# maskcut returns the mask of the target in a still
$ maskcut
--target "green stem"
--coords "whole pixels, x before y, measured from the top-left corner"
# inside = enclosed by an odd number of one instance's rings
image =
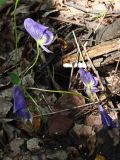
[[[30,94],[25,90],[25,92],[35,105],[37,109],[41,116],[41,118],[43,114],[42,111],[39,106]]]
[[[78,96],[83,97],[88,100],[91,100],[89,98],[82,95],[80,93],[68,91],[58,90],[52,90],[42,89],[30,87],[27,89],[32,90],[34,90],[46,92],[59,93],[70,94]]]
[[[39,43],[37,43],[37,55],[36,55],[34,63],[27,69],[23,75],[23,76],[27,74],[35,65],[36,64],[41,53],[41,50],[39,46]]]
[[[16,47],[15,57],[16,61],[15,59],[16,67],[16,71],[18,76],[19,76],[18,71],[17,63],[18,51],[18,38],[17,33],[17,29],[16,25],[17,27],[16,22],[16,11],[19,1],[20,0],[16,0],[14,10],[14,20],[13,24],[14,26],[15,40],[15,49]]]

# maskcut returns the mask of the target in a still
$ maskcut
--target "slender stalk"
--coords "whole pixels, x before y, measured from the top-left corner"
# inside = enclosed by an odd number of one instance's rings
[[[34,63],[27,69],[23,75],[23,76],[27,74],[35,65],[36,64],[41,53],[41,50],[39,46],[39,43],[37,43],[37,55],[36,55]]]
[[[64,110],[55,111],[47,113],[43,113],[42,116],[46,116],[56,114],[65,112],[76,109],[85,107],[93,105],[93,103],[87,103],[89,104],[85,104],[78,106],[76,106],[72,108],[62,109]],[[35,117],[40,117],[42,115],[34,115],[36,116],[32,116]],[[99,102],[95,102],[95,104],[99,104]]]
[[[32,96],[25,90],[25,91],[28,96],[32,101],[35,105],[37,109],[37,110],[40,114],[42,118],[43,112],[42,114],[42,109],[40,109],[40,107],[36,102]]]
[[[17,63],[18,51],[18,36],[17,31],[16,18],[16,11],[19,1],[20,0],[16,0],[15,2],[14,13],[14,20],[13,24],[14,26],[15,40],[15,49],[16,47],[15,57],[16,61],[15,59],[16,67],[16,71],[18,76],[19,76],[18,71]]]
[[[78,96],[83,97],[88,100],[90,100],[90,98],[84,96],[79,93],[70,91],[56,90],[50,90],[37,88],[32,87],[28,87],[30,88],[26,88],[30,90],[35,90],[45,92],[58,93],[70,94]]]

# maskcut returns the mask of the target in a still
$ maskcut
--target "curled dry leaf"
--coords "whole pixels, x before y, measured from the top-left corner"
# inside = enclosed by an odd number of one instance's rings
[[[41,128],[41,119],[42,121],[41,117],[38,116],[36,117],[33,116],[33,122],[32,120],[33,130],[37,130]]]
[[[29,139],[27,142],[27,149],[31,151],[31,152],[35,152],[40,150],[40,148],[39,144],[40,140],[37,138],[31,138],[33,139]]]
[[[105,78],[108,84],[109,90],[113,93],[117,94],[120,93],[120,73],[117,73],[115,76],[114,74],[109,76]]]
[[[96,160],[106,160],[106,158],[105,157],[101,155],[97,155],[95,159]]]

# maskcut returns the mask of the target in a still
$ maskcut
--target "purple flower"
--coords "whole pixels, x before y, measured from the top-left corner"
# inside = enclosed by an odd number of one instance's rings
[[[36,22],[32,19],[30,18],[26,18],[24,21],[24,26],[27,31],[31,36],[31,37],[35,39],[37,43],[41,46],[42,49],[49,53],[52,52],[45,47],[45,46],[50,45],[53,41],[53,39],[54,37],[52,32],[48,31],[48,27],[47,27]]]
[[[107,129],[112,128],[116,128],[116,124],[114,123],[112,119],[106,112],[100,104],[98,107],[98,108],[101,114],[101,117],[102,123],[105,129],[106,128]]]
[[[82,81],[86,88],[86,92],[88,96],[90,96],[92,91],[93,92],[95,93],[99,91],[98,88],[98,81],[96,77],[91,74],[91,73],[86,71],[82,68],[80,68],[79,71],[80,77]]]
[[[27,104],[25,98],[21,89],[20,86],[17,85],[13,87],[13,92],[14,106],[13,113],[14,113],[19,117],[25,120],[25,121],[29,120],[32,121],[32,117],[30,113],[27,109]]]

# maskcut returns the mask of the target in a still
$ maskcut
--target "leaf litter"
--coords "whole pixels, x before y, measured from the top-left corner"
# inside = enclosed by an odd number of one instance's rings
[[[47,0],[19,1],[1,1],[0,6],[0,45],[1,50],[0,59],[0,100],[1,104],[0,111],[0,159],[26,159],[35,160],[39,159],[46,160],[50,159],[67,160],[120,160],[120,141],[119,134],[120,118],[119,114],[120,106],[120,85],[119,81],[120,77],[119,65],[120,57],[119,49],[120,45],[119,16],[120,13],[118,0],[111,1],[97,0],[90,1],[84,0],[57,0]],[[16,84],[18,88],[13,95],[12,91]],[[28,19],[35,23],[24,24]],[[28,112],[32,118],[26,118]]]

